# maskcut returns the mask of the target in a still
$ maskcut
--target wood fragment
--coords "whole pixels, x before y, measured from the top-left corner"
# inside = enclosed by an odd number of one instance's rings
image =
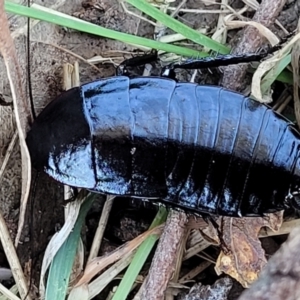
[[[261,4],[254,15],[253,20],[269,28],[275,21],[277,17],[281,11],[283,7],[287,0],[263,0]],[[256,53],[263,44],[265,40],[253,26],[247,26],[244,30],[243,34],[237,46],[233,49],[232,54],[251,53]],[[244,64],[242,65],[235,65],[224,68],[223,75],[221,82],[222,86],[231,90],[240,91],[243,89],[243,81],[245,77],[248,67],[249,66]]]
[[[181,212],[174,211],[170,213],[166,223],[164,231],[160,240],[147,277],[142,286],[142,290],[139,291],[140,299],[147,300],[163,300],[167,285],[175,269],[175,265],[178,249],[186,231],[186,224],[188,219],[185,213]]]

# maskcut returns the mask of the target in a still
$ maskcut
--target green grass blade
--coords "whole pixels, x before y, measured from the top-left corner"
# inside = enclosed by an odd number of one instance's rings
[[[144,0],[125,0],[129,3],[146,14],[150,16],[176,32],[181,34],[190,40],[196,43],[204,46],[217,52],[221,54],[227,54],[230,52],[228,47],[224,46],[224,45],[217,42],[193,29],[162,12],[148,3]]]
[[[284,83],[291,84],[293,84],[293,75],[290,71],[286,70],[284,70],[284,71],[280,73],[276,79],[276,80],[280,81]]]
[[[134,44],[146,47],[180,55],[191,58],[194,57],[205,57],[209,55],[204,52],[200,52],[195,50],[163,43],[108,29],[87,22],[68,15],[43,8],[43,10],[31,7],[20,5],[9,1],[5,1],[5,9],[7,12],[48,22],[83,32],[113,39],[130,44]],[[181,23],[164,14],[158,10],[151,6],[150,9],[144,1],[138,0],[126,0],[131,4],[141,9],[147,10],[146,13],[155,9],[154,16],[161,16],[156,18],[161,22],[166,17],[167,21],[162,23],[176,31],[175,25],[178,25],[182,34],[183,34],[188,38],[200,43],[209,48],[214,49],[219,49],[219,53],[228,53],[228,49],[222,44],[223,50],[219,48],[221,44],[216,42]],[[292,83],[292,74],[287,71],[283,71],[277,78],[277,80],[287,83]],[[186,29],[188,32],[192,29],[192,33],[185,33]]]
[[[272,84],[289,64],[290,64],[291,60],[291,54],[289,54],[282,59],[268,72],[266,74],[262,80],[261,89],[262,93],[265,93],[269,88]]]
[[[52,264],[51,264],[47,281],[45,300],[65,300],[66,295],[70,276],[78,245],[82,226],[85,220],[85,217],[95,197],[95,194],[89,194],[86,199],[82,205],[76,222],[73,230],[67,239],[54,258]]]
[[[122,300],[127,299],[127,297],[133,284],[136,279],[148,256],[156,242],[159,237],[152,235],[145,240],[140,246],[137,251],[120,284],[112,300]],[[161,224],[166,221],[167,215],[167,211],[165,207],[160,207],[158,212],[149,229],[151,229]]]
[[[10,13],[16,14],[40,20],[45,21],[73,29],[91,34],[121,41],[126,43],[139,45],[151,48],[152,49],[162,50],[167,52],[189,57],[204,57],[208,55],[208,54],[204,52],[200,52],[195,50],[186,48],[163,43],[149,39],[144,38],[108,29],[79,19],[68,15],[49,10],[33,8],[34,7],[28,7],[13,3],[9,1],[5,1],[5,10]]]

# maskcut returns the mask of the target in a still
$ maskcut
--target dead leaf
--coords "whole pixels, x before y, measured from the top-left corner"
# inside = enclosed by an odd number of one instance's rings
[[[300,299],[300,278],[299,274],[300,260],[299,254],[300,242],[300,227],[295,227],[291,232],[287,240],[280,248],[270,259],[267,265],[262,272],[258,280],[248,289],[247,288],[237,300],[264,300],[268,299],[277,300],[293,300]]]
[[[283,220],[283,211],[272,214],[268,214],[264,217],[231,218],[225,217],[220,218],[217,222],[221,231],[222,248],[227,250],[226,251],[222,250],[217,260],[215,268],[218,275],[219,275],[223,272],[238,280],[244,287],[247,287],[257,279],[261,271],[267,263],[264,250],[262,248],[258,237],[261,227],[268,227],[275,231],[279,230]]]

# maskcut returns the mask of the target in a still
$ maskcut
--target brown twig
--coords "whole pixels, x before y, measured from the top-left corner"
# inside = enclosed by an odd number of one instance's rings
[[[281,11],[283,7],[287,0],[263,0],[261,4],[255,14],[253,20],[269,28],[275,21],[277,17]],[[237,46],[233,49],[232,54],[253,53],[257,51],[262,45],[265,39],[259,34],[258,30],[251,26],[247,26],[244,30],[243,34]],[[247,71],[249,65],[235,65],[228,67],[224,68],[222,82],[221,80],[221,85],[226,88],[233,90],[240,91],[243,87],[243,80]]]
[[[247,290],[240,296],[239,300],[248,300],[252,299],[261,300],[277,300],[286,299],[284,300],[300,299],[300,258],[299,254],[300,246],[300,228],[296,227],[290,234],[288,239],[274,255],[269,261],[265,268],[262,272],[260,278]]]
[[[181,240],[186,232],[186,224],[188,219],[185,213],[173,211],[169,216],[166,223],[165,228],[159,243],[154,257],[151,266],[149,273],[142,287],[142,291],[139,292],[140,296],[140,299],[147,300],[153,299],[160,300],[164,299],[164,294],[168,283],[175,269],[176,258],[180,244]]]

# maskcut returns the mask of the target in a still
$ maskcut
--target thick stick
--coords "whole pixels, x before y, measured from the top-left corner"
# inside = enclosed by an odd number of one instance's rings
[[[175,269],[176,257],[181,240],[186,232],[185,228],[186,229],[185,225],[188,219],[185,213],[179,212],[172,212],[169,216],[166,223],[165,228],[160,240],[151,265],[149,273],[145,281],[142,286],[142,291],[139,292],[140,296],[140,299],[147,300],[163,300],[165,291],[168,283]]]
[[[261,4],[255,14],[253,20],[269,28],[275,21],[275,20],[281,11],[283,7],[287,0],[263,0]],[[263,45],[264,39],[259,33],[257,29],[251,26],[247,26],[244,30],[243,36],[241,38],[237,46],[233,49],[232,54],[250,53],[254,53]],[[243,87],[243,80],[247,71],[249,65],[234,65],[224,68],[223,77],[221,83],[222,86],[231,90],[240,91]]]

